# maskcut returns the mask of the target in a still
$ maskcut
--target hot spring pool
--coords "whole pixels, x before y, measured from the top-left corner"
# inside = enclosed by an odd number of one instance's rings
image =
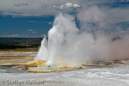
[[[34,68],[29,68],[29,70],[41,71],[44,70],[52,70],[60,68],[58,67],[32,67]]]

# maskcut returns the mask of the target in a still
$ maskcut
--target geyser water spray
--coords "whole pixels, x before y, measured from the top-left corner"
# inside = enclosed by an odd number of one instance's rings
[[[94,34],[86,30],[78,29],[77,27],[73,16],[66,14],[62,14],[62,13],[57,16],[56,17],[54,21],[53,27],[49,30],[48,34],[48,38],[47,40],[45,36],[41,44],[41,46],[38,53],[36,58],[35,59],[48,61],[47,62],[47,65],[56,65],[60,67],[65,66],[69,67],[70,66],[78,66],[87,62],[96,61],[114,60],[118,60],[125,59],[129,58],[129,39],[127,35],[126,36],[122,36],[121,39],[120,39],[113,41],[112,38],[111,34],[108,35],[106,34],[102,31],[96,31]],[[89,25],[88,30],[90,27]]]

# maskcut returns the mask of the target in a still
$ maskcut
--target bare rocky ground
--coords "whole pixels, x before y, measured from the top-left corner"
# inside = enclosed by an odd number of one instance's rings
[[[37,51],[32,51],[34,52],[29,51],[31,52],[27,52],[21,51],[23,52],[17,51],[18,52],[14,51],[0,51],[0,55],[1,57],[5,56],[14,57],[19,57],[30,56],[35,57],[37,55]]]
[[[128,61],[124,61],[124,64],[115,64],[111,67],[85,67],[81,69],[70,71],[54,73],[53,72],[49,73],[0,73],[0,81],[1,85],[0,86],[129,86],[129,63]]]
[[[75,70],[60,72],[41,73],[30,73],[26,71],[26,67],[24,67],[18,66],[19,63],[23,63],[33,60],[33,58],[25,58],[24,61],[21,57],[19,61],[18,59],[12,60],[12,62],[14,61],[14,64],[10,65],[1,65],[0,68],[0,86],[129,86],[129,62],[128,60],[120,61],[115,61],[114,63],[108,62],[96,62],[89,65],[83,64],[84,65],[80,68]],[[5,54],[0,53],[1,56],[0,57],[3,57],[3,54],[6,58],[7,56],[8,55],[12,55],[11,58],[15,53],[15,57],[18,58],[17,55],[20,56],[24,55],[22,54],[24,53],[17,52],[17,53],[14,52],[10,54]],[[24,52],[25,55],[28,56],[33,55],[32,57],[36,56],[36,52]],[[6,64],[10,62],[11,60],[7,59],[10,61],[5,60],[3,61],[6,61]],[[20,60],[22,59],[23,61],[23,62]],[[2,64],[1,61],[0,64]],[[106,65],[103,65],[104,64]]]
[[[18,52],[14,51],[0,51],[0,73],[29,73],[26,71],[26,67],[22,66],[18,66],[21,64],[24,64],[28,62],[33,60],[37,53],[36,51],[32,52],[27,52],[21,51],[23,52],[17,51]]]

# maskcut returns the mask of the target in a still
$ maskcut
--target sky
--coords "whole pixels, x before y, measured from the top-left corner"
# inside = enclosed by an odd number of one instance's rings
[[[0,37],[43,37],[45,33],[46,34],[48,33],[49,29],[51,29],[53,25],[54,17],[60,13],[61,12],[70,14],[76,17],[76,22],[79,28],[83,28],[80,23],[81,22],[86,22],[84,21],[93,22],[103,22],[110,23],[113,27],[118,28],[120,28],[120,31],[123,32],[128,32],[129,28],[129,0],[0,0]],[[104,26],[106,24],[104,24],[100,26]]]

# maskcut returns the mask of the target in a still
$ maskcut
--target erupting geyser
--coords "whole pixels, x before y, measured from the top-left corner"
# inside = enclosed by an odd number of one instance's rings
[[[78,66],[87,62],[95,61],[116,60],[127,59],[129,56],[129,39],[127,35],[123,36],[121,36],[121,38],[114,41],[115,40],[112,40],[113,35],[109,34],[109,35],[106,34],[102,31],[97,31],[93,33],[83,29],[78,29],[77,27],[73,16],[66,14],[59,14],[55,19],[54,21],[53,28],[50,29],[48,33],[48,40],[45,36],[42,42],[37,56],[35,59],[48,61],[47,62],[46,64],[50,65],[65,66]],[[88,30],[90,27],[89,25]]]

